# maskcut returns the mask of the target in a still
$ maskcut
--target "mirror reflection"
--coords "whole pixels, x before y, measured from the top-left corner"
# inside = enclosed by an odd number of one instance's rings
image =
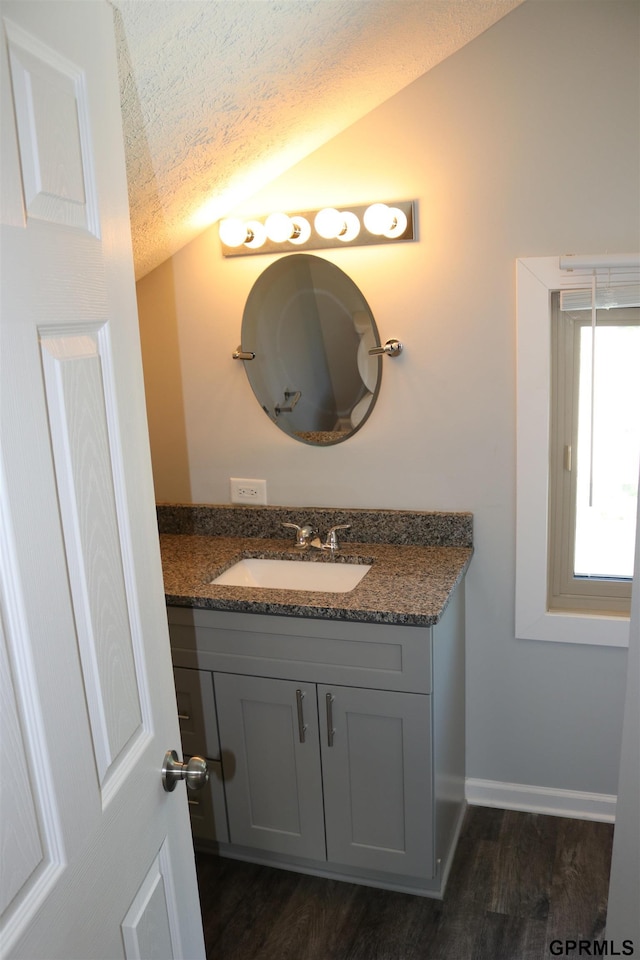
[[[260,276],[251,290],[244,311],[242,325],[242,351],[255,354],[254,360],[245,360],[245,369],[256,398],[273,423],[290,436],[303,442],[319,445],[335,444],[353,435],[370,415],[379,391],[382,370],[381,357],[369,355],[369,350],[379,345],[378,332],[369,306],[355,283],[334,264],[316,256],[298,254],[285,257],[271,264]]]

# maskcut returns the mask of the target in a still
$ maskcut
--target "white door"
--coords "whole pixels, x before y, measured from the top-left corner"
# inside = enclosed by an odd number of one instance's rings
[[[107,2],[2,2],[2,175],[0,411],[2,454],[0,468],[1,805],[0,956],[52,960],[134,957],[196,959],[205,954],[184,784],[167,794],[160,783],[164,752],[180,745],[156,530],[134,292],[112,14]]]

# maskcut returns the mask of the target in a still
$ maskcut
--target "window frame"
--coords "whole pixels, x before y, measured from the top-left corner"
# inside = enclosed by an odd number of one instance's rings
[[[548,604],[550,609],[629,617],[632,583],[630,579],[616,578],[581,577],[574,574],[574,546],[576,526],[578,423],[578,394],[580,386],[580,342],[583,331],[591,331],[592,320],[591,311],[560,310],[560,293],[552,292],[550,443],[550,503],[548,545]],[[596,326],[639,326],[638,308],[619,307],[597,310]],[[568,467],[566,462],[567,448],[574,463]]]
[[[584,287],[584,275],[573,275],[560,268],[560,257],[519,258],[516,263],[517,339],[517,456],[515,633],[517,638],[620,647],[629,646],[629,616],[548,609],[548,540],[550,497],[549,461],[550,449],[551,359],[551,294],[558,290]]]

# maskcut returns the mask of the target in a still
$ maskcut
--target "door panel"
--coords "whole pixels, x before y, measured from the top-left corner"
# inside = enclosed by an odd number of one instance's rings
[[[325,859],[322,789],[318,743],[317,714],[314,685],[269,679],[216,673],[214,678],[227,802],[230,841],[235,844],[321,860]],[[299,723],[297,689],[302,699],[304,732]]]
[[[424,695],[320,685],[318,689],[321,723],[321,736],[328,860],[336,863],[424,878],[434,876],[432,837],[430,697]]]
[[[176,907],[171,874],[171,860],[164,845],[144,879],[122,924],[122,930],[126,960],[175,960],[171,936],[172,918],[175,925],[175,911]]]
[[[346,713],[347,730],[346,734],[350,760],[349,779],[351,799],[352,839],[356,846],[400,850],[405,848],[404,795],[403,720],[399,717],[383,717],[358,713],[352,710]],[[375,765],[371,763],[372,744],[377,758]],[[381,773],[384,779],[385,789],[380,791]]]
[[[122,487],[120,450],[113,450],[107,422],[116,418],[107,387],[112,373],[108,359],[107,324],[95,328],[78,324],[68,331],[47,328],[40,333],[47,410],[52,443],[56,488],[61,513],[63,542],[94,751],[100,782],[142,725],[141,708],[129,613],[123,554],[132,552],[120,527],[116,503],[116,486]],[[107,364],[103,362],[102,352],[107,352]]]
[[[96,230],[97,206],[92,163],[88,100],[84,71],[61,54],[7,18],[5,22],[26,211],[27,216],[59,224]]]
[[[2,792],[2,814],[14,827],[6,836],[3,843],[3,868],[0,872],[0,911],[4,911],[32,881],[46,856],[40,831],[42,817],[37,797],[32,787],[29,776],[29,747],[22,730],[18,714],[18,698],[13,684],[4,629],[0,618],[0,731],[0,770],[5,771],[5,779]],[[6,776],[11,769],[11,776]]]

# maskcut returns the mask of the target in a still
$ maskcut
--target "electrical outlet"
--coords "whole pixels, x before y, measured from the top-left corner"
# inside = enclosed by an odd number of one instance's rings
[[[266,480],[262,479],[250,479],[230,478],[231,500],[232,503],[250,503],[263,505],[267,505],[267,497]]]

